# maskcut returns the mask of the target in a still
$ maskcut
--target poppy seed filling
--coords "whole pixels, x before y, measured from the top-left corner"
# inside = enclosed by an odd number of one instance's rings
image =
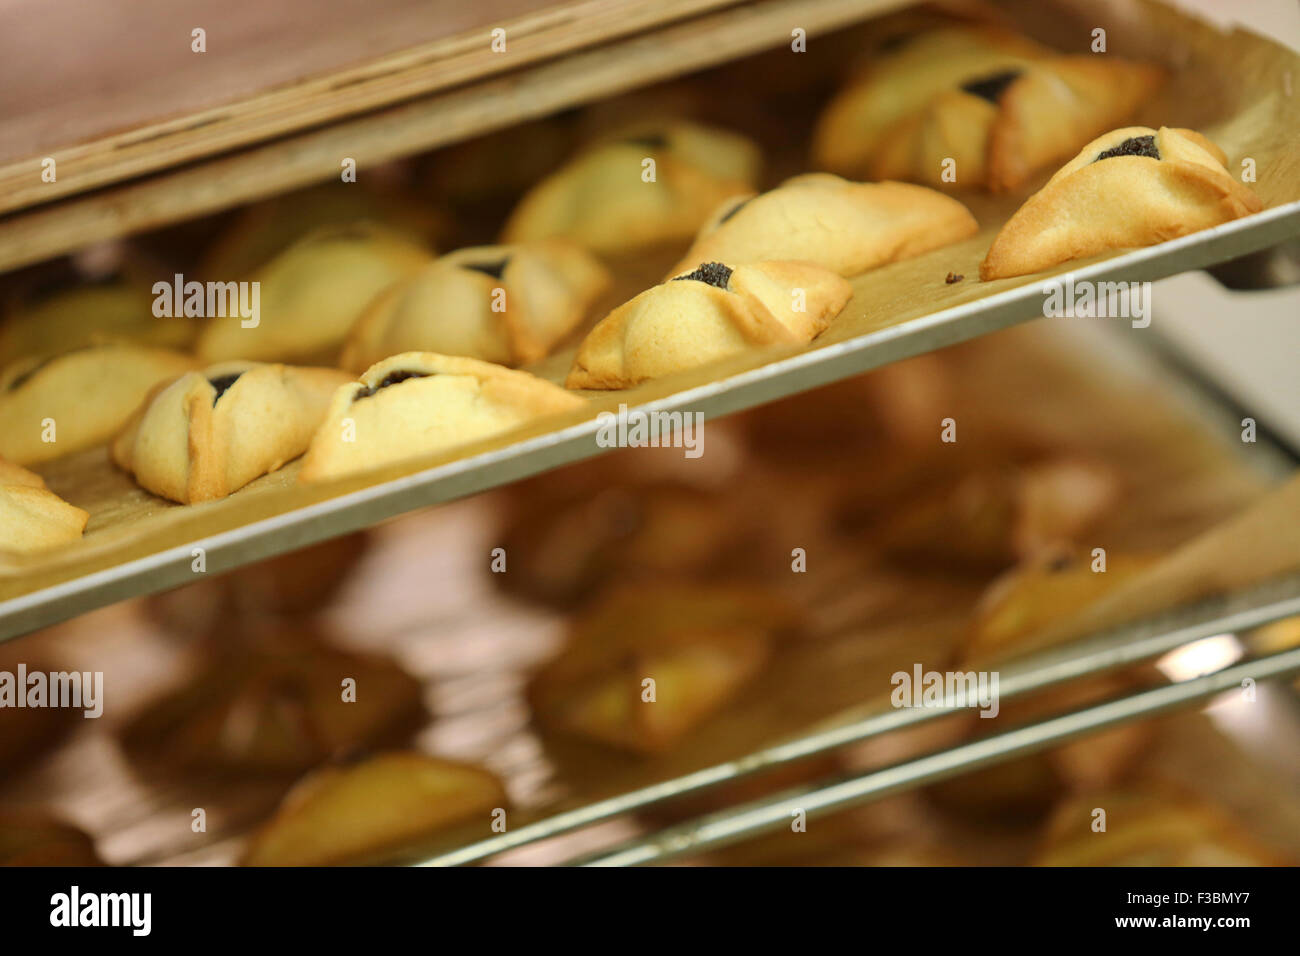
[[[480,272],[498,280],[502,278],[505,269],[508,265],[510,261],[511,256],[506,256],[497,262],[475,263],[465,263],[462,267],[469,270]]]
[[[429,377],[431,373],[418,372],[406,370],[397,370],[389,373],[374,386],[361,386],[354,395],[353,402],[369,397],[378,391],[400,383],[409,379]]]
[[[719,219],[718,225],[722,225],[733,217],[742,209],[751,202],[753,196],[738,203]]]
[[[242,376],[243,372],[237,372],[210,378],[209,382],[215,390],[215,394],[213,400],[213,408],[217,403],[229,388]]]
[[[722,263],[716,262],[709,262],[702,264],[690,273],[676,277],[672,281],[690,280],[703,282],[721,289],[726,290],[733,270]]]
[[[628,144],[639,146],[653,150],[661,150],[666,148],[668,144],[667,135],[660,133],[648,134],[641,136],[631,137],[624,141]]]
[[[961,89],[965,92],[978,97],[995,105],[1008,85],[1021,75],[1021,70],[1007,70],[987,76],[975,79],[961,85]]]
[[[1121,156],[1142,156],[1160,160],[1160,155],[1155,143],[1155,135],[1145,135],[1126,139],[1119,145],[1103,151],[1097,157],[1093,162]]]

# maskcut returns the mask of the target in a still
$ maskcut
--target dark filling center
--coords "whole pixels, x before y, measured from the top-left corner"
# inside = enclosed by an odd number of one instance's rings
[[[720,262],[709,262],[702,264],[689,274],[676,277],[671,281],[693,280],[703,282],[721,289],[726,290],[733,270]]]
[[[961,86],[962,90],[995,105],[1008,85],[1021,75],[1022,71],[1013,69],[1004,71],[969,81]]]
[[[656,150],[666,149],[668,143],[667,136],[662,133],[656,133],[633,137],[624,140],[627,144],[641,146],[647,149]]]
[[[243,372],[237,372],[210,378],[209,381],[215,390],[213,402],[214,407],[227,390],[242,376]]]
[[[1160,160],[1160,155],[1154,141],[1154,135],[1145,135],[1126,139],[1117,146],[1105,150],[1099,154],[1094,162],[1110,158],[1122,156],[1142,156]]]
[[[378,391],[400,383],[409,379],[429,377],[430,373],[419,372],[404,370],[398,370],[389,373],[374,386],[361,386],[354,395],[354,402],[371,396]]]
[[[733,217],[752,200],[752,197],[738,203],[731,209],[719,220],[718,225],[725,223]]]
[[[469,270],[477,271],[499,280],[502,278],[504,270],[510,261],[510,257],[506,256],[499,261],[494,263],[465,263],[461,267]]]
[[[892,53],[897,52],[913,41],[917,36],[917,32],[907,31],[902,31],[886,38],[886,39],[879,44],[878,49],[880,53]]]

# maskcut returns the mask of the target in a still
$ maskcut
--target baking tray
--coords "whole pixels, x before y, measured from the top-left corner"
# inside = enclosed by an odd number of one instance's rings
[[[741,571],[749,585],[787,596],[808,613],[801,638],[784,644],[763,677],[669,753],[639,758],[546,731],[531,719],[523,687],[538,665],[555,654],[571,612],[520,600],[486,566],[485,555],[501,541],[502,513],[527,505],[536,489],[504,489],[403,518],[372,531],[349,580],[312,612],[278,619],[252,610],[220,616],[220,630],[205,641],[204,593],[180,591],[163,601],[124,601],[24,639],[15,652],[47,655],[62,666],[104,671],[114,704],[31,772],[0,784],[0,803],[40,803],[93,833],[105,858],[115,863],[220,863],[236,859],[245,834],[272,811],[288,780],[277,788],[241,777],[170,784],[125,762],[114,737],[137,709],[204,660],[203,650],[246,646],[264,633],[309,631],[351,650],[389,655],[422,681],[432,718],[414,742],[420,750],[485,765],[505,780],[511,803],[511,834],[537,819],[662,782],[674,791],[683,775],[730,760],[748,760],[778,740],[809,739],[828,723],[842,724],[860,706],[868,714],[892,673],[917,661],[938,667],[964,639],[969,609],[985,588],[985,575],[936,576],[931,569],[883,564],[868,539],[836,530],[829,518],[858,488],[873,459],[847,448],[835,474],[822,473],[830,453],[785,459],[747,444],[745,421],[716,425],[717,458],[704,459],[712,488],[766,489],[757,502],[799,501],[801,542],[816,559],[814,574],[790,575],[784,567]],[[1037,323],[971,342],[932,358],[962,408],[968,438],[984,435],[1116,469],[1126,493],[1088,535],[1117,554],[1150,547],[1168,553],[1227,526],[1268,495],[1287,464],[1260,446],[1243,445],[1209,398],[1185,401],[1160,365],[1130,339],[1093,325]],[[1228,780],[1242,783],[1234,810],[1250,826],[1282,830],[1293,852],[1300,852],[1295,787],[1276,784],[1187,713],[1171,720],[1187,729],[1174,753],[1161,745],[1150,759],[1177,756],[1183,764],[1214,767],[1203,787],[1208,796]],[[507,862],[554,862],[654,828],[663,820],[625,818],[511,854]],[[1097,661],[1131,660],[1172,645],[1161,635],[1134,634],[1100,649],[1056,649],[1055,679],[1074,677]],[[646,476],[673,464],[662,453],[626,450],[594,469],[616,494],[635,494]],[[1034,829],[1021,825],[1014,840],[994,833],[968,834],[952,843],[976,859],[1023,863],[1016,843]],[[1217,614],[1268,602],[1223,576],[1205,583],[1230,595]],[[193,834],[189,812],[198,801],[210,811],[208,833]],[[893,797],[865,813],[873,822],[892,820]],[[930,814],[906,819],[906,833],[932,832]],[[794,407],[815,411],[826,399],[809,395]],[[592,474],[545,478],[588,486]],[[1245,562],[1233,558],[1220,573],[1236,574]],[[786,540],[778,520],[765,540]],[[724,431],[734,446],[723,454]],[[898,734],[877,741],[891,747]]]
[[[1300,99],[1284,95],[1288,74],[1300,75],[1300,56],[1243,30],[1227,34],[1156,3],[1125,4],[1111,31],[1114,48],[1172,60],[1180,66],[1163,99],[1149,104],[1147,118],[1206,129],[1234,160],[1251,155],[1261,172],[1256,188],[1268,208],[1258,214],[1174,241],[1032,276],[987,283],[977,281],[978,264],[998,228],[1019,204],[1019,197],[971,197],[969,202],[983,228],[969,240],[855,278],[854,298],[832,327],[807,349],[756,353],[614,393],[588,393],[589,407],[568,417],[402,467],[319,487],[296,486],[296,464],[267,476],[226,500],[191,508],[173,506],[147,495],[108,466],[103,449],[75,455],[41,470],[52,488],[92,513],[85,540],[68,549],[0,564],[0,638],[11,637],[127,597],[164,590],[193,580],[194,548],[203,548],[209,575],[367,526],[408,511],[461,497],[602,452],[595,442],[597,412],[628,408],[722,415],[1042,316],[1044,279],[1051,275],[1091,281],[1145,281],[1229,260],[1300,234],[1300,157],[1294,142]],[[559,381],[573,354],[568,348],[533,370]],[[1078,22],[1062,16],[1053,21],[1058,30]],[[950,272],[968,277],[955,285],[944,282]]]

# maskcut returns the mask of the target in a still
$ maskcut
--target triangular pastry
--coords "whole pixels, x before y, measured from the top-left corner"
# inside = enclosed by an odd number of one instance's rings
[[[1014,190],[1039,170],[1073,153],[1081,144],[1131,115],[1161,82],[1164,72],[1156,67],[1112,57],[1067,56],[973,74],[886,130],[870,163],[869,176],[874,179],[904,179],[943,187],[946,160],[953,160],[952,175],[956,186],[987,186],[996,191]]]
[[[126,344],[110,344],[86,347],[45,359],[30,357],[13,362],[0,373],[0,454],[21,465],[37,464],[105,442],[114,436],[155,386],[194,367],[193,358],[175,352]]]
[[[389,234],[408,238],[417,245],[430,243],[448,228],[442,214],[405,190],[337,180],[284,193],[247,205],[234,217],[234,221],[206,248],[201,263],[202,277],[233,280],[243,279],[296,243],[317,232],[347,229],[358,224],[379,223]]]
[[[706,261],[639,295],[607,315],[583,340],[565,384],[570,388],[625,388],[648,379],[694,367],[757,346],[803,344],[822,332],[853,294],[851,284],[834,272],[802,262],[763,262],[731,268],[717,261]]]
[[[346,373],[330,369],[290,367],[278,364],[228,362],[187,374],[155,392],[113,443],[112,457],[120,467],[133,473],[138,483],[147,490],[174,501],[189,504],[222,498],[304,453],[325,414],[333,393],[350,379]]]
[[[198,330],[198,322],[179,316],[156,317],[152,313],[152,299],[147,286],[124,275],[101,282],[88,283],[20,301],[0,322],[0,367],[23,357],[56,355],[91,345],[124,342],[170,349],[187,349]]]
[[[257,324],[246,328],[241,315],[211,316],[197,342],[197,353],[205,363],[237,359],[264,361],[321,360],[334,355],[362,311],[378,293],[427,264],[432,256],[425,248],[400,235],[366,222],[316,232],[286,249],[251,275],[250,281],[260,283]],[[218,281],[233,281],[235,277],[217,276]]]
[[[32,553],[80,539],[89,517],[87,512],[70,504],[48,490],[42,477],[0,458],[0,552]]]
[[[1259,211],[1263,204],[1250,189],[1227,172],[1223,153],[1199,133],[1184,129],[1131,127],[1109,132],[1090,143],[1020,207],[995,238],[980,269],[981,279],[988,280],[1035,273],[1069,261],[1119,249],[1142,247],[1176,238]]]
[[[404,741],[426,721],[421,683],[388,657],[344,651],[279,633],[276,644],[258,643],[256,649],[235,649],[220,653],[196,674],[172,687],[131,717],[120,734],[127,756],[144,768],[204,776],[227,774],[245,777],[299,773],[326,760]],[[339,685],[349,679],[355,682],[356,700],[342,699]]]
[[[901,47],[882,55],[832,99],[819,118],[813,137],[813,162],[818,168],[849,177],[867,177],[874,157],[887,145],[887,133],[894,125],[925,109],[935,97],[954,89],[970,78],[1020,68],[1049,54],[1046,49],[1017,34],[990,27],[954,27],[928,31],[907,39]]]
[[[519,243],[553,237],[567,238],[602,255],[623,252],[658,242],[689,239],[716,206],[730,196],[753,191],[761,158],[754,144],[734,133],[684,122],[626,132],[620,137],[592,146],[524,195],[503,230],[502,243]],[[647,158],[655,161],[653,179],[648,178]]]
[[[479,822],[484,838],[492,833],[493,811],[506,806],[506,792],[497,777],[481,767],[406,751],[379,754],[350,765],[325,767],[302,779],[286,797],[276,814],[252,838],[240,863],[247,866],[329,866],[377,862],[417,849],[447,828]]]
[[[639,753],[659,753],[669,749],[735,697],[739,690],[757,675],[769,659],[777,636],[795,626],[793,611],[766,593],[746,588],[662,585],[648,589],[629,587],[614,591],[577,618],[565,650],[538,673],[529,688],[529,698],[538,720],[550,728]],[[653,701],[645,699],[647,677],[655,682]]]
[[[298,479],[305,481],[317,481],[368,470],[508,432],[540,417],[573,411],[586,404],[580,397],[536,376],[469,358],[446,356],[428,352],[410,352],[392,356],[368,369],[357,381],[336,390],[326,417],[312,440]]]
[[[342,353],[341,366],[359,372],[390,355],[410,351],[429,351],[471,357],[510,366],[530,363],[543,357],[581,322],[594,300],[607,288],[611,277],[605,268],[581,247],[560,239],[508,246],[486,246],[458,250],[439,259],[382,293],[365,311],[352,330]]]
[[[798,261],[816,264],[845,276],[854,276],[886,263],[902,260],[968,237],[979,229],[974,218],[960,202],[934,190],[902,182],[854,183],[829,174],[815,173],[793,177],[774,190],[762,194],[738,197],[722,205],[702,228],[690,250],[670,274],[681,274],[702,262],[717,261],[734,266],[765,261]]]

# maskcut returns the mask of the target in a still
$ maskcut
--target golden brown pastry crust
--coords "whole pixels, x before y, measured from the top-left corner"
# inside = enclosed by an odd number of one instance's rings
[[[944,187],[945,160],[954,161],[952,185],[1005,191],[1017,188],[1042,169],[1067,156],[1101,132],[1129,117],[1163,80],[1163,71],[1153,66],[1110,57],[1072,56],[1038,60],[1021,68],[973,76],[961,86],[939,93],[922,109],[900,120],[885,133],[868,169],[872,179],[903,179]]]
[[[601,254],[617,254],[658,242],[690,238],[714,207],[728,197],[753,190],[761,157],[755,146],[736,134],[684,121],[626,130],[617,137],[591,147],[525,194],[501,233],[503,243],[519,243],[560,236]],[[655,160],[655,179],[643,181],[643,161],[648,158]]]
[[[431,260],[429,251],[401,235],[369,223],[359,223],[351,226],[321,230],[296,242],[257,270],[249,280],[260,283],[258,325],[245,328],[241,316],[211,317],[199,337],[195,350],[205,364],[231,360],[278,361],[317,360],[334,356],[356,320],[374,297],[397,281],[408,277]],[[233,276],[220,281],[235,281]]]
[[[725,287],[690,277],[698,272],[693,268],[635,297],[606,316],[583,340],[565,383],[568,388],[604,389],[629,387],[642,381],[705,364],[753,347],[804,344],[823,332],[852,296],[852,285],[834,273],[811,264],[795,262],[760,262],[729,269],[718,262],[698,264],[718,282],[725,275]],[[796,303],[803,305],[804,311],[795,311]]]
[[[1262,210],[1262,202],[1246,185],[1233,178],[1220,160],[1221,152],[1207,150],[1202,135],[1171,128],[1129,127],[1109,132],[1085,146],[1076,158],[1062,168],[1010,218],[994,240],[979,272],[984,281],[1038,272],[1069,261],[1120,249],[1147,246],[1186,235]],[[1161,157],[1122,154],[1100,159],[1102,152],[1124,148],[1124,143],[1141,141],[1148,136]]]
[[[446,828],[481,822],[484,837],[491,833],[492,811],[506,806],[506,792],[497,777],[481,767],[410,752],[396,752],[377,755],[354,765],[324,768],[304,778],[286,798],[275,815],[253,836],[241,862],[249,866],[323,866],[378,862],[415,848]]]
[[[797,176],[771,191],[754,196],[740,196],[719,207],[700,232],[690,250],[670,274],[682,274],[702,262],[715,261],[734,266],[767,261],[796,261],[818,265],[844,276],[853,276],[887,263],[905,259],[974,235],[979,226],[963,204],[934,190],[904,182],[854,183],[829,174],[814,173]]]
[[[993,27],[956,26],[925,32],[907,41],[899,50],[880,56],[835,96],[820,116],[814,133],[813,162],[818,168],[849,177],[867,176],[874,158],[887,146],[889,129],[924,110],[938,96],[952,91],[969,78],[1023,67],[1050,52],[1021,35]]]
[[[574,411],[586,404],[580,397],[536,376],[469,358],[447,356],[426,352],[411,352],[392,356],[366,370],[358,382],[337,389],[325,418],[313,438],[299,475],[299,481],[318,481],[378,468],[513,430],[537,418]]]
[[[131,420],[112,445],[112,457],[118,466],[133,473],[140,486],[170,500],[190,504],[222,498],[304,453],[325,414],[332,394],[350,379],[347,373],[325,369],[232,361],[212,366],[200,372],[190,372],[157,390]]]
[[[91,346],[43,360],[32,357],[11,363],[0,375],[0,454],[21,465],[37,464],[108,441],[119,430],[155,386],[194,367],[194,359],[178,353],[126,344]],[[47,422],[52,422],[54,441],[44,442]]]
[[[794,627],[794,612],[766,592],[744,587],[660,586],[616,589],[575,620],[566,649],[538,673],[528,691],[536,717],[549,728],[638,753],[666,752],[729,701],[766,663],[777,635]],[[655,700],[645,699],[645,679],[655,681]]]
[[[30,554],[80,539],[90,516],[87,512],[70,504],[47,489],[42,477],[0,458],[0,552]]]
[[[152,313],[152,300],[147,286],[126,277],[109,282],[77,286],[24,302],[0,319],[0,368],[23,357],[57,355],[92,345],[122,342],[172,349],[187,349],[198,331],[197,321],[177,316],[155,317]]]
[[[350,333],[341,358],[342,366],[358,373],[392,354],[411,351],[427,351],[466,356],[509,366],[526,364],[540,359],[580,324],[590,307],[609,285],[610,273],[583,248],[563,240],[554,239],[511,246],[490,246],[462,249],[436,260],[412,277],[386,290],[368,307]]]

